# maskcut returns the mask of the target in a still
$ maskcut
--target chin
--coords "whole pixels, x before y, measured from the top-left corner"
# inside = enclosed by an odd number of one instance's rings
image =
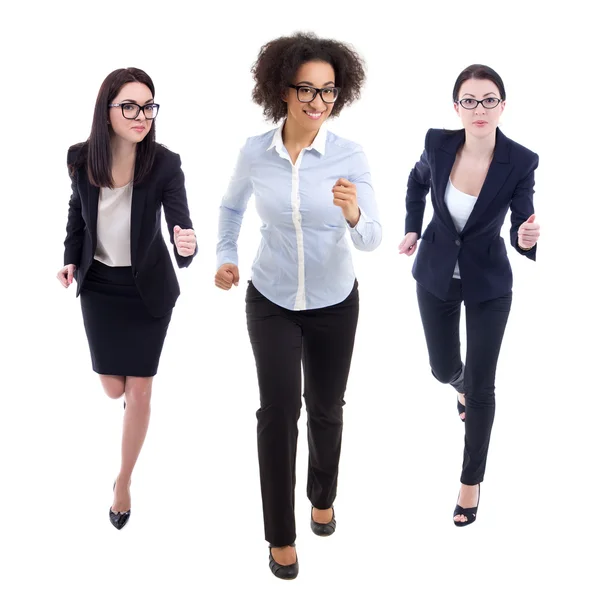
[[[497,126],[488,124],[483,128],[474,127],[472,126],[467,128],[472,135],[477,138],[484,138],[495,132]]]

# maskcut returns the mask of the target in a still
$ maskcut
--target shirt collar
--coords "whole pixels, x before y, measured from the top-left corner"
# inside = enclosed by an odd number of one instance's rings
[[[320,155],[325,155],[327,136],[328,131],[325,123],[323,123],[318,132],[313,142],[306,150],[316,150]],[[277,152],[280,156],[283,156],[284,148],[282,133],[285,122],[285,118],[278,128],[274,132],[273,138],[268,150],[275,148]]]

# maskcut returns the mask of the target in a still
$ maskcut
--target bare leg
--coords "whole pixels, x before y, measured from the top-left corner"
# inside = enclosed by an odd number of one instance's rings
[[[118,399],[122,397],[125,392],[125,387],[126,379],[124,376],[104,375],[100,375],[101,382],[103,386],[105,393],[112,399]]]
[[[465,406],[465,394],[463,393],[458,393],[459,402],[464,406]],[[459,417],[464,421],[465,417],[465,413],[464,411],[460,413]]]
[[[133,377],[127,376],[125,384],[126,408],[124,415],[122,446],[122,456],[121,469],[118,476],[115,489],[114,502],[112,508],[113,512],[124,512],[131,509],[131,500],[129,490],[130,479],[145,439],[148,428],[150,416],[150,403],[153,378]]]

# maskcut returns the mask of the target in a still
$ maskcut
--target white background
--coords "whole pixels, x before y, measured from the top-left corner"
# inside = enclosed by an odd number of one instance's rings
[[[596,597],[591,571],[598,558],[598,320],[596,247],[598,146],[597,46],[592,46],[592,20],[584,2],[569,2],[556,12],[548,3],[462,2],[389,6],[379,2],[268,2],[192,4],[117,1],[28,4],[3,15],[1,101],[2,107],[2,386],[0,410],[1,528],[0,597],[8,599],[59,597],[65,599],[144,598],[325,598],[354,594],[376,598],[457,598]],[[374,254],[353,253],[361,293],[361,314],[346,402],[344,441],[336,512],[339,530],[328,540],[311,534],[305,487],[307,456],[304,412],[299,425],[297,516],[300,577],[285,583],[270,575],[263,533],[255,437],[258,390],[244,312],[245,285],[259,240],[259,223],[251,201],[240,239],[241,286],[226,294],[213,286],[218,208],[243,141],[270,128],[251,99],[251,66],[263,42],[301,29],[353,43],[367,61],[368,77],[362,100],[329,125],[333,131],[362,144],[370,161],[384,228],[384,242]],[[451,102],[452,86],[461,69],[474,62],[489,64],[503,76],[509,99],[500,126],[507,135],[540,154],[534,202],[542,233],[536,264],[509,250],[515,277],[513,306],[497,373],[497,413],[477,524],[461,530],[451,524],[462,460],[463,428],[456,413],[454,393],[431,378],[410,269],[413,261],[396,253],[403,234],[405,185],[429,127],[460,127]],[[105,398],[91,365],[74,286],[65,292],[54,277],[60,267],[70,187],[65,163],[67,147],[88,137],[96,94],[108,72],[127,65],[145,69],[156,83],[158,140],[181,155],[193,221],[199,236],[199,253],[190,268],[179,272],[182,294],[175,310],[155,384],[150,432],[132,480],[133,516],[124,531],[114,530],[107,517],[119,464],[122,403]]]

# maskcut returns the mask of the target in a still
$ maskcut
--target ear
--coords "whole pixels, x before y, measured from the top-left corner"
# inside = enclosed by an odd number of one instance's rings
[[[454,102],[454,108],[457,115],[460,116],[459,109],[459,104],[456,102]]]

